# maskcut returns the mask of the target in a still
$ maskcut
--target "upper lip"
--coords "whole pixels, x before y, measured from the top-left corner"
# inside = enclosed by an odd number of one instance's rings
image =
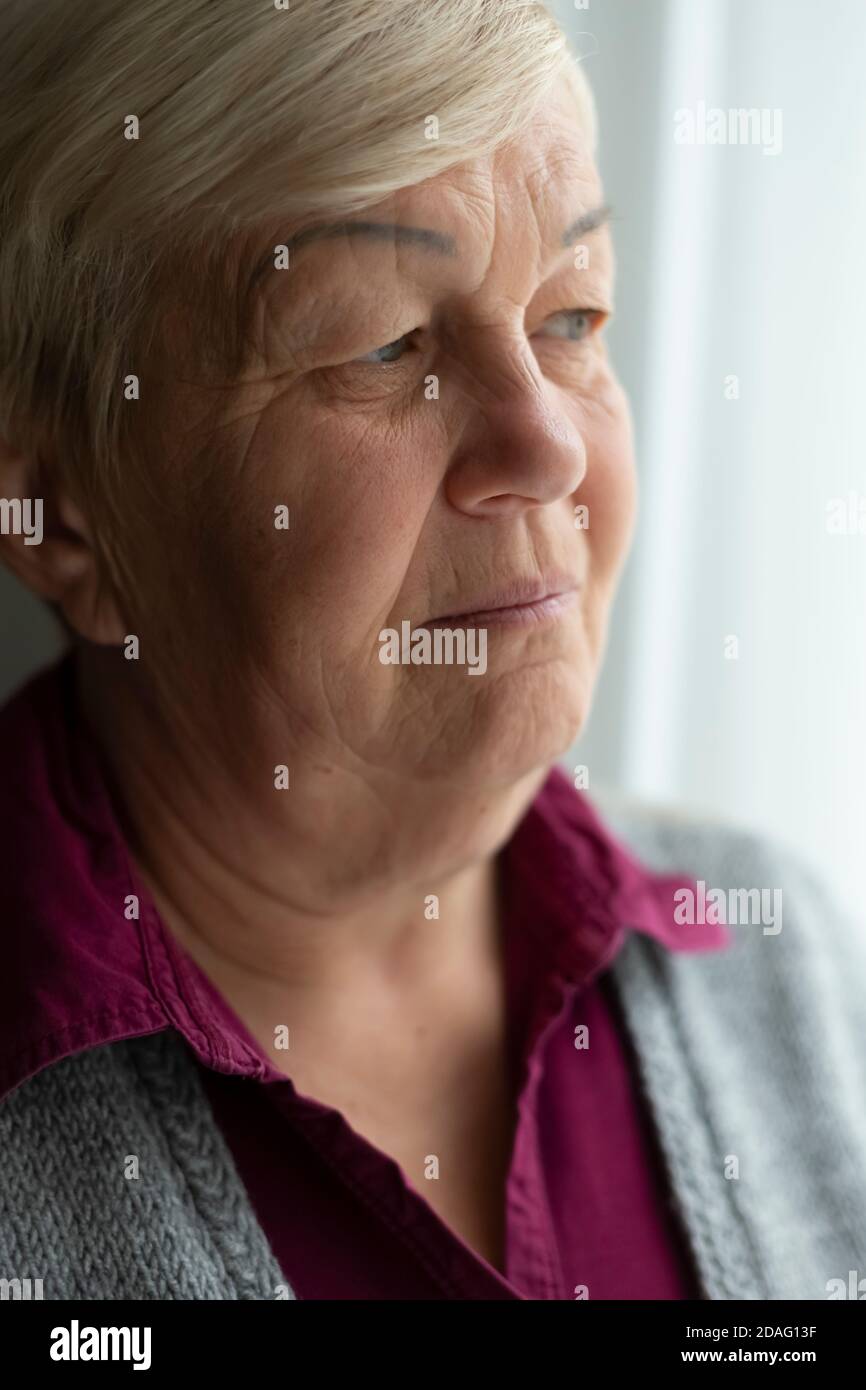
[[[426,619],[427,623],[469,616],[474,614],[491,612],[541,602],[547,599],[573,592],[579,588],[579,581],[569,574],[552,574],[548,576],[509,580],[496,589],[485,591],[467,601],[462,599],[456,600],[456,606],[432,618]]]

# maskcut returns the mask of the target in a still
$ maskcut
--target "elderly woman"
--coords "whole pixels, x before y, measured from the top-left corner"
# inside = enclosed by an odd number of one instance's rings
[[[615,276],[588,89],[551,15],[535,0],[308,0],[270,6],[233,0],[47,0],[0,9],[4,72],[0,92],[0,493],[42,528],[5,527],[5,563],[62,618],[70,652],[17,695],[1,715],[4,964],[0,996],[0,1276],[71,1299],[825,1299],[866,1269],[866,1092],[862,1054],[866,973],[849,927],[784,852],[729,829],[594,803],[555,766],[585,723],[635,512],[635,478],[628,408],[603,343]]]

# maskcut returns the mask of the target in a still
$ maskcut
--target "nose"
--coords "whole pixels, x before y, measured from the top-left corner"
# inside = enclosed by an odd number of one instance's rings
[[[505,516],[548,505],[575,493],[585,476],[587,463],[584,438],[574,419],[575,408],[556,385],[546,380],[523,332],[497,325],[473,336],[471,367],[467,355],[450,362],[456,368],[449,384],[461,394],[462,431],[444,483],[448,502],[460,511],[477,516]],[[468,354],[464,337],[462,350]]]

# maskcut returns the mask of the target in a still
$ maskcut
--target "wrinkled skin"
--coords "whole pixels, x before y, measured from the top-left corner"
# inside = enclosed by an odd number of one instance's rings
[[[167,913],[245,968],[254,956],[267,974],[297,980],[300,957],[310,971],[413,940],[424,894],[440,893],[458,933],[464,902],[489,901],[487,868],[556,756],[568,747],[584,723],[603,650],[609,608],[631,534],[635,491],[629,409],[609,363],[601,329],[612,304],[613,255],[606,226],[579,238],[590,251],[589,268],[578,268],[564,229],[604,199],[575,111],[560,90],[519,141],[388,198],[356,219],[433,229],[456,243],[453,256],[387,237],[339,236],[310,241],[265,278],[255,328],[257,352],[240,382],[213,387],[170,355],[143,371],[142,421],[157,434],[146,476],[130,468],[124,479],[125,533],[114,538],[135,581],[128,593],[109,591],[94,555],[92,522],[59,493],[51,502],[65,525],[62,555],[46,543],[11,558],[28,583],[61,605],[71,624],[94,642],[81,657],[83,698],[126,800],[132,840]],[[434,619],[519,579],[550,578],[578,585],[574,602],[555,620],[489,630],[486,674],[473,679],[459,666],[385,666],[378,660],[380,630]],[[140,639],[140,660],[126,661],[114,645],[130,632]],[[274,507],[290,507],[290,530],[274,528]],[[289,767],[290,789],[274,789],[274,767]],[[589,528],[574,528],[577,504],[588,507]],[[440,398],[428,400],[424,382],[437,376]]]

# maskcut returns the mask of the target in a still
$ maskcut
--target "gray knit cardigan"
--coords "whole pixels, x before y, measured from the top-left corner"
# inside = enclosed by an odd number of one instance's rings
[[[716,1300],[828,1299],[835,1279],[852,1288],[866,1273],[866,940],[862,928],[842,915],[813,876],[777,845],[731,829],[622,808],[598,802],[611,828],[651,868],[689,873],[714,888],[781,888],[783,930],[770,935],[758,924],[733,925],[734,946],[712,954],[671,953],[641,933],[631,933],[611,970],[680,1213],[690,1240],[705,1298]],[[0,1280],[40,1280],[47,1299],[254,1300],[293,1298],[290,1270],[280,1270],[203,1094],[195,1063],[176,1033],[166,1032],[100,1047],[53,1065],[23,1084],[0,1105]],[[139,1159],[139,1178],[124,1177],[124,1163],[131,1154]]]

